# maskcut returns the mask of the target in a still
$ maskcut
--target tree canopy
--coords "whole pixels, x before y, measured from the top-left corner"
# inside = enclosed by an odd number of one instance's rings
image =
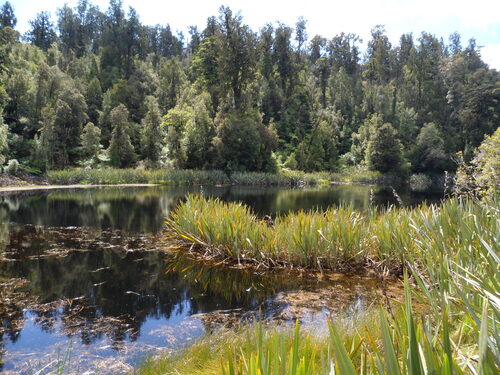
[[[360,165],[387,173],[400,173],[404,170],[419,173],[439,173],[455,168],[450,156],[462,151],[466,161],[472,160],[476,148],[497,129],[500,122],[500,74],[482,61],[479,47],[473,39],[463,46],[458,33],[451,34],[449,43],[425,31],[419,35],[403,34],[398,43],[391,43],[384,26],[378,25],[373,28],[364,54],[359,36],[346,33],[335,35],[309,35],[307,21],[300,17],[293,27],[281,23],[269,24],[257,31],[245,24],[243,16],[223,5],[217,15],[209,17],[205,28],[189,27],[189,36],[173,32],[169,25],[144,25],[134,8],[124,10],[121,0],[111,0],[107,9],[101,9],[87,0],[80,0],[75,7],[64,5],[51,14],[48,10],[37,14],[22,37],[16,30],[15,8],[7,1],[0,9],[0,96],[4,125],[0,125],[0,164],[15,158],[23,165],[42,169],[75,166],[93,160],[119,167],[145,162],[146,166],[168,165],[180,168],[218,168],[227,170],[272,171],[281,166],[311,171],[334,170]]]

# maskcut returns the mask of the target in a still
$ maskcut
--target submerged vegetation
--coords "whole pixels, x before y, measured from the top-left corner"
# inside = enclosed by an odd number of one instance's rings
[[[303,212],[276,218],[273,227],[260,220],[241,204],[223,202],[190,195],[173,213],[168,225],[173,235],[226,257],[269,264],[281,263],[306,267],[335,267],[361,261],[384,266],[390,271],[405,269],[405,301],[398,307],[385,306],[360,321],[340,325],[339,318],[331,323],[327,338],[298,330],[265,329],[260,323],[235,333],[230,331],[206,338],[179,354],[145,362],[139,370],[139,374],[326,374],[496,374],[500,369],[500,336],[497,329],[500,316],[499,284],[500,268],[500,213],[497,201],[483,201],[451,199],[440,205],[423,206],[411,209],[391,207],[365,216],[346,207],[319,212]]]

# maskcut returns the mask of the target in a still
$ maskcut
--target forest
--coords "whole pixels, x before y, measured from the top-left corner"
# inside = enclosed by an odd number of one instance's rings
[[[340,171],[355,167],[406,176],[416,173],[436,175],[457,169],[455,159],[470,160],[485,137],[494,133],[500,122],[500,74],[482,61],[480,49],[473,38],[466,42],[455,32],[447,40],[424,31],[420,35],[402,34],[397,45],[391,44],[383,25],[375,25],[366,44],[356,35],[349,33],[334,35],[308,35],[307,21],[300,17],[293,26],[278,23],[268,24],[259,30],[253,30],[245,24],[243,16],[222,5],[217,15],[208,17],[205,29],[189,26],[189,35],[173,31],[167,22],[163,25],[144,25],[133,7],[126,10],[120,0],[111,0],[105,11],[86,0],[80,0],[75,8],[65,5],[56,10],[54,20],[48,11],[38,13],[24,35],[16,30],[17,19],[12,4],[5,2],[0,11],[0,108],[3,114],[0,126],[0,166],[20,166],[35,174],[77,166],[82,167],[216,169],[229,172],[248,171],[274,172],[283,168],[306,171]]]

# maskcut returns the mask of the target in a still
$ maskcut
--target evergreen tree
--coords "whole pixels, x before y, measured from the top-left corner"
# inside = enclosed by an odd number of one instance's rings
[[[221,118],[216,129],[216,137],[214,141],[218,155],[216,163],[219,168],[230,171],[255,171],[271,169],[273,164],[271,159],[272,153],[277,143],[277,139],[276,135],[273,131],[262,124],[262,118],[258,112],[252,110],[245,112],[233,111]]]
[[[111,164],[113,167],[122,168],[130,167],[135,158],[134,149],[131,143],[128,132],[129,122],[129,114],[127,108],[122,104],[120,104],[111,111],[111,121],[113,128],[110,145],[108,150]]]
[[[87,107],[83,95],[76,90],[68,87],[62,93],[60,97],[56,102],[53,123],[52,155],[53,167],[58,168],[64,168],[75,163],[78,159],[78,147],[80,143],[80,137],[83,125],[87,119],[86,111]]]
[[[54,28],[51,17],[49,12],[44,11],[38,13],[35,18],[36,19],[30,21],[31,29],[27,32],[26,36],[27,40],[36,46],[46,51],[50,48],[51,44],[55,42],[57,37]]]
[[[101,86],[99,81],[95,76],[90,82],[87,88],[86,96],[86,100],[88,107],[88,116],[91,123],[97,123],[99,119],[100,113],[101,108],[102,110],[103,95]]]
[[[390,123],[386,123],[379,127],[375,128],[368,144],[366,155],[367,155],[367,165],[372,170],[384,173],[391,172],[396,173],[400,172],[403,165],[402,150],[402,146],[398,138],[397,132]]]
[[[181,93],[181,91],[184,87],[186,83],[186,76],[177,58],[171,58],[173,59],[163,60],[160,64],[159,75],[159,83],[158,87],[159,91],[158,96],[158,100],[161,106],[163,113],[165,113],[176,105]]]
[[[218,39],[220,53],[218,59],[218,78],[222,83],[224,90],[228,90],[232,97],[234,102],[234,108],[238,110],[242,108],[243,99],[243,94],[246,88],[254,77],[256,62],[256,42],[253,34],[247,25],[242,25],[242,17],[238,14],[233,16],[232,11],[227,7],[222,6],[219,12],[219,24],[221,32]]]
[[[367,159],[367,153],[368,145],[374,134],[377,129],[383,125],[383,117],[379,114],[373,114],[365,120],[358,130],[358,132],[352,134],[352,138],[351,155],[355,164],[364,164]]]
[[[143,132],[142,137],[142,146],[144,158],[153,166],[157,165],[160,158],[160,154],[162,147],[162,136],[160,131],[161,117],[157,100],[151,96],[146,97],[146,104],[147,110],[146,115],[142,121]]]
[[[417,172],[430,172],[439,173],[444,171],[448,165],[449,158],[446,154],[444,146],[444,142],[435,123],[430,123],[423,126],[420,130],[416,143],[416,148],[414,152],[415,156],[413,158],[413,169]]]
[[[165,140],[167,150],[166,155],[169,163],[172,167],[181,168],[185,166],[186,158],[186,153],[185,146],[182,141],[184,133],[188,126],[188,124],[192,122],[192,112],[190,107],[184,106],[178,106],[168,111],[163,120],[162,125],[166,130],[167,134]]]
[[[194,103],[192,120],[187,123],[183,142],[186,148],[186,168],[198,169],[201,168],[209,168],[213,162],[213,147],[212,140],[215,135],[214,126],[209,114],[210,102],[210,97],[208,93],[204,93],[199,96]]]
[[[17,19],[15,15],[14,10],[12,6],[9,1],[6,1],[2,6],[0,10],[0,28],[9,27],[13,29],[14,29],[17,23]]]
[[[500,195],[500,127],[498,127],[494,133],[490,136],[487,135],[476,151],[473,161],[476,171],[475,175],[477,183],[482,187],[486,194],[498,198]]]
[[[92,163],[95,163],[101,150],[100,138],[101,136],[101,130],[91,122],[88,122],[84,128],[81,137],[81,141],[84,154],[85,157],[90,159]]]

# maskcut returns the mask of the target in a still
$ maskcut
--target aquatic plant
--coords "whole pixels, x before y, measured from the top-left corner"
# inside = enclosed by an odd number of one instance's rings
[[[150,183],[168,185],[225,185],[234,184],[239,185],[278,186],[294,186],[324,184],[331,182],[331,175],[325,172],[311,173],[296,171],[283,171],[279,173],[235,172],[229,175],[222,171],[214,170],[190,170],[168,169],[115,169],[111,168],[95,169],[77,168],[48,172],[49,183],[62,185],[75,184],[143,184]]]
[[[348,205],[320,211],[301,211],[276,217],[272,225],[258,217],[245,205],[233,202],[226,203],[216,198],[207,198],[197,195],[188,195],[186,201],[179,204],[166,221],[171,236],[187,245],[195,244],[214,255],[230,257],[240,262],[244,260],[271,265],[276,263],[313,268],[335,268],[369,262],[401,275],[403,267],[413,266],[417,269],[439,261],[445,253],[450,259],[458,260],[466,256],[468,261],[477,257],[484,258],[485,243],[495,247],[498,243],[499,224],[498,205],[494,202],[487,203],[468,200],[450,199],[439,205],[423,205],[412,208],[390,206],[367,214],[362,214]]]
[[[423,205],[415,208],[397,207],[374,210],[368,216],[357,213],[347,206],[320,212],[301,212],[276,218],[272,227],[257,217],[244,205],[189,195],[187,201],[179,206],[167,222],[172,235],[199,246],[208,251],[217,250],[219,255],[246,259],[261,264],[272,265],[277,262],[288,265],[319,268],[344,266],[364,260],[366,264],[398,274],[405,272],[405,301],[400,310],[382,306],[377,318],[374,314],[366,322],[351,330],[339,329],[340,324],[332,322],[327,339],[299,332],[298,325],[293,332],[264,328],[258,325],[237,333],[227,333],[231,339],[222,341],[209,337],[171,360],[176,372],[168,372],[168,365],[164,373],[237,374],[465,374],[497,374],[500,369],[500,335],[498,331],[500,315],[500,210],[497,201],[450,199],[439,205]],[[205,344],[215,348],[214,357],[198,363],[197,353]],[[196,371],[184,371],[183,363],[197,363]],[[144,367],[146,373],[156,373],[151,362]],[[231,231],[232,219],[236,219],[236,230]]]
[[[272,224],[260,219],[246,206],[240,203],[226,203],[216,198],[207,198],[197,195],[188,195],[186,202],[181,202],[166,221],[171,235],[182,242],[198,245],[212,254],[232,258],[239,262],[248,261],[269,265],[281,264],[305,267],[333,268],[355,263],[362,260],[364,217],[350,206],[344,206],[324,212],[299,212],[277,217]]]
[[[360,374],[497,374],[500,368],[498,349],[499,337],[496,326],[499,309],[484,301],[480,306],[481,310],[476,323],[469,310],[459,310],[450,302],[442,309],[432,309],[426,313],[424,308],[414,308],[412,299],[426,298],[427,303],[440,303],[432,294],[426,295],[425,290],[412,288],[406,277],[404,304],[396,312],[380,309],[351,327],[340,324],[341,320],[330,322],[327,336],[321,336],[301,331],[298,322],[293,329],[266,327],[261,322],[237,331],[222,330],[216,335],[208,336],[183,351],[159,358],[146,360],[136,372],[140,374],[214,374],[233,375],[237,374],[256,375],[293,374],[299,375],[308,374],[328,375],[333,374],[349,375]]]

